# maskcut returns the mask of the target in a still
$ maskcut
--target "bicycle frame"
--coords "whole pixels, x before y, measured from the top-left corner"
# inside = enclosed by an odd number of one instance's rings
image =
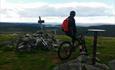
[[[65,41],[61,43],[59,48],[58,49],[58,55],[61,60],[67,59],[71,56],[72,52],[76,51],[75,50],[75,48],[78,48],[76,47],[80,48],[80,54],[83,55],[87,54],[87,49],[85,45],[85,40],[83,36],[84,35],[80,35],[77,39],[76,37],[76,40],[72,41],[74,40],[69,41]],[[76,44],[76,42],[77,42],[77,43]]]

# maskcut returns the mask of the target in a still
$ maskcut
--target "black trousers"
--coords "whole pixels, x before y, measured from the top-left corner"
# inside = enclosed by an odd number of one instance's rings
[[[72,43],[74,43],[77,39],[81,45],[82,44],[81,40],[81,36],[77,35],[76,32],[66,32],[64,33],[72,39]]]
[[[73,43],[75,42],[76,38],[76,32],[65,32],[65,34],[71,38]]]

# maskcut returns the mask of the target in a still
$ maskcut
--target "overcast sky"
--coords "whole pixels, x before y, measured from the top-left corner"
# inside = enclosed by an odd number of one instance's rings
[[[39,16],[42,16],[43,19],[47,21],[45,22],[52,22],[61,23],[64,18],[68,16],[70,11],[73,10],[77,11],[76,12],[76,15],[75,20],[76,18],[76,23],[83,23],[81,24],[90,23],[100,23],[115,24],[115,0],[0,0],[0,21],[9,22],[37,22]]]

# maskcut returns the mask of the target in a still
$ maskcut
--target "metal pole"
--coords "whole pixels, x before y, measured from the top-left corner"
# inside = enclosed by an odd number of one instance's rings
[[[92,65],[95,65],[96,61],[96,56],[97,44],[97,31],[95,31],[94,34],[93,47],[93,56],[92,61]]]

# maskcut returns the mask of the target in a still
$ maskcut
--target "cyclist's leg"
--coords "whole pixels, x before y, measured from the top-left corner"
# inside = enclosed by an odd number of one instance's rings
[[[71,32],[66,32],[64,33],[72,39],[72,43],[73,45],[75,41],[76,39],[75,35],[76,37],[75,33]]]
[[[85,41],[85,37],[82,33],[81,38],[81,42],[83,46],[83,48],[87,55],[87,49]]]
[[[85,41],[84,39],[82,44],[83,46],[83,50],[87,56],[88,54],[87,48],[85,42]]]
[[[72,38],[72,40],[73,46],[76,40],[76,34],[73,34],[71,38]]]
[[[79,43],[79,50],[81,54],[83,50],[83,48],[82,43],[80,39],[77,39]]]
[[[66,35],[72,39],[72,35],[71,32],[65,32]]]
[[[79,40],[80,47],[79,45],[80,51],[80,53],[83,54],[87,54],[87,49],[85,43],[85,39],[83,35],[82,34],[78,40]]]

